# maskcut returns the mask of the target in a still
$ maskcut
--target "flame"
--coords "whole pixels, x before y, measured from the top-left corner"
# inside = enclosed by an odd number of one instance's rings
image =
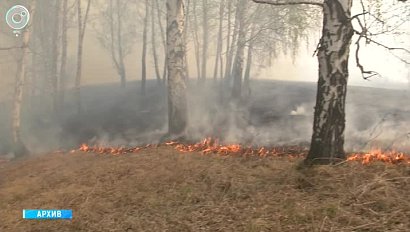
[[[105,147],[96,145],[92,146],[85,144],[83,144],[76,150],[71,151],[72,153],[77,151],[90,153],[120,155],[125,154],[136,153],[148,148],[162,146],[169,146],[182,153],[198,152],[204,154],[216,154],[222,156],[243,156],[248,157],[252,156],[263,157],[278,157],[301,158],[307,154],[307,148],[298,146],[266,147],[254,148],[256,147],[247,147],[240,144],[220,144],[218,139],[206,138],[198,143],[186,144],[175,141],[171,141],[161,144],[156,145],[150,144],[144,146],[132,147],[128,148],[122,147]],[[356,153],[348,156],[347,161],[358,161],[363,164],[367,164],[378,161],[393,164],[403,163],[410,164],[410,155],[401,152],[391,151],[383,151],[380,149],[376,149],[366,153]]]
[[[359,153],[350,155],[347,159],[349,161],[358,161],[362,163],[363,164],[368,164],[374,162],[379,161],[392,164],[403,163],[410,164],[410,155],[401,152],[393,151],[383,151],[380,149],[374,149],[367,153]]]

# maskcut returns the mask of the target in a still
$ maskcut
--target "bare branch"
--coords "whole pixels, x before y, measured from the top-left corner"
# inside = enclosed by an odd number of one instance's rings
[[[0,47],[0,51],[6,51],[16,49],[20,49],[25,47],[23,46],[18,46],[14,47]]]
[[[363,37],[361,36],[359,36],[359,37],[355,44],[356,44],[356,50],[355,54],[356,62],[357,67],[360,69],[363,79],[367,80],[374,76],[380,75],[380,74],[374,71],[370,71],[364,70],[364,68],[362,64],[360,62],[359,56],[360,46],[360,42]]]

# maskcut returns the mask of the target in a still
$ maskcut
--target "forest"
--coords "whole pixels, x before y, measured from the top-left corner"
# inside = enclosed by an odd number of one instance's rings
[[[407,201],[410,184],[410,2],[403,0],[139,0],[60,0],[56,1],[23,0],[0,2],[0,166],[0,214],[6,224],[0,226],[0,231],[296,231],[407,231],[410,206]],[[69,223],[34,223],[21,220],[21,209],[31,208],[72,208],[77,216]]]

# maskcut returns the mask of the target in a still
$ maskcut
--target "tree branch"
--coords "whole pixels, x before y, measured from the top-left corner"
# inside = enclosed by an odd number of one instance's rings
[[[24,46],[18,46],[14,47],[0,47],[0,51],[6,51],[16,49],[20,49],[26,47]]]
[[[251,0],[256,3],[257,3],[273,5],[313,5],[321,7],[323,7],[323,1],[317,1],[313,0],[309,1],[295,0]]]

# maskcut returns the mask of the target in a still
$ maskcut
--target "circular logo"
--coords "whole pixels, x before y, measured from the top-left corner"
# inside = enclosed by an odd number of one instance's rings
[[[26,7],[19,5],[18,5],[11,7],[7,12],[6,17],[6,21],[9,27],[10,27],[15,30],[20,30],[27,26],[28,23],[30,18],[30,14]]]

